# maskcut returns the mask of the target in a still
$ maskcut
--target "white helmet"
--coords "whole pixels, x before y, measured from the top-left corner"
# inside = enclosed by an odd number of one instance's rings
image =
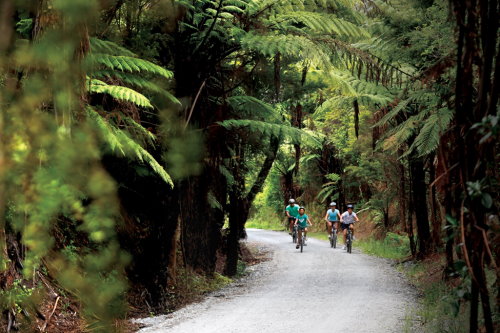
[[[336,206],[336,202],[332,202],[331,201],[330,206]]]
[[[295,203],[295,200],[293,198],[289,200],[290,205],[291,204]]]

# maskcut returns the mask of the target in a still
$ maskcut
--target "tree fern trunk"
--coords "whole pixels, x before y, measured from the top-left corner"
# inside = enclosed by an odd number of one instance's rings
[[[359,105],[357,100],[355,100],[353,101],[354,115],[354,126],[356,138],[360,137],[359,136],[359,114],[360,110],[359,109]]]
[[[274,76],[275,100],[277,103],[280,99],[281,81],[281,55],[279,52],[275,55],[274,60]]]

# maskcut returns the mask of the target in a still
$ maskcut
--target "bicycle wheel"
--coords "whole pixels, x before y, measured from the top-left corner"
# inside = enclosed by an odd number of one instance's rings
[[[301,254],[303,252],[304,240],[304,235],[302,232],[302,236],[300,242],[300,250]]]
[[[337,235],[335,232],[332,236],[332,241],[331,239],[332,243],[332,247],[335,248],[336,248],[337,239]]]
[[[334,236],[333,232],[330,236],[330,244],[333,249],[334,246]]]
[[[352,253],[352,234],[349,232],[347,236],[347,251],[348,253]]]
[[[297,243],[297,235],[295,231],[292,233],[292,235],[293,243]]]

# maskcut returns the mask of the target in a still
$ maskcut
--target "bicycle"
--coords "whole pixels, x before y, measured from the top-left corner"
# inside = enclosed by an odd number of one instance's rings
[[[303,247],[308,245],[306,243],[305,228],[300,228],[299,232],[301,233],[300,244],[300,252],[303,252]],[[309,226],[308,224],[307,226]]]
[[[332,226],[332,229],[330,235],[330,244],[332,248],[336,248],[337,239],[338,239],[337,233],[338,233],[337,229]]]

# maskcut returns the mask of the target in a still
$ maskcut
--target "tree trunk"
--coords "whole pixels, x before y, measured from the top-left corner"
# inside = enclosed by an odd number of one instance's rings
[[[121,247],[132,255],[132,261],[127,268],[127,275],[134,287],[144,287],[150,296],[149,302],[152,307],[159,306],[163,303],[164,293],[169,281],[170,253],[175,250],[174,246],[179,213],[177,189],[172,189],[162,180],[154,176],[139,176],[135,173],[134,168],[130,168],[130,161],[112,156],[105,156],[102,164],[119,185],[118,194],[121,204],[121,215],[124,222],[118,226],[117,234]]]
[[[354,123],[355,135],[357,139],[359,136],[359,113],[360,113],[358,101],[356,100],[353,101],[354,115]]]
[[[416,220],[418,236],[418,251],[417,256],[421,258],[425,257],[430,251],[431,238],[428,218],[427,197],[427,187],[425,183],[425,173],[424,164],[421,158],[410,158],[410,173],[412,180],[412,189],[413,193],[412,198],[412,205],[414,209]]]
[[[183,254],[184,264],[197,271],[202,271],[209,274],[213,273],[215,269],[216,252],[220,236],[217,235],[220,231],[213,220],[208,201],[209,185],[209,180],[212,175],[205,166],[203,174],[199,176],[189,177],[180,184],[179,188],[180,194],[181,216],[181,239]]]
[[[409,179],[409,191],[406,193],[409,193],[406,218],[406,226],[410,244],[410,248],[412,256],[413,257],[415,258],[417,253],[417,249],[414,235],[413,220],[414,211],[415,209],[413,205],[414,200],[413,182],[411,176]]]
[[[436,250],[441,247],[441,233],[442,227],[440,215],[436,194],[436,188],[433,186],[429,188],[429,196],[430,216],[430,220],[432,228],[432,248]],[[430,162],[429,173],[430,182],[434,181],[436,177],[436,171],[434,163]]]
[[[491,176],[496,175],[498,168],[495,163],[491,163],[498,140],[498,135],[494,136],[493,130],[491,139],[485,138],[484,132],[472,126],[486,127],[480,124],[488,117],[494,117],[497,113],[498,89],[493,89],[498,83],[500,71],[497,66],[494,77],[492,71],[494,60],[498,66],[500,54],[497,43],[499,28],[499,5],[497,0],[466,1],[454,0],[452,4],[458,29],[456,85],[455,90],[455,125],[453,129],[455,139],[450,153],[458,159],[457,167],[453,172],[460,181],[460,186],[455,193],[453,206],[459,207],[460,220],[462,235],[468,245],[463,251],[471,275],[472,287],[470,327],[471,332],[476,332],[478,327],[478,297],[480,293],[483,306],[483,314],[486,332],[494,332],[489,304],[488,286],[484,278],[485,270],[484,255],[489,243],[484,234],[490,226],[487,216],[498,215],[498,206],[487,201],[493,201],[491,189],[498,180]],[[479,189],[475,189],[469,184],[480,184]],[[478,94],[470,94],[474,89]]]
[[[281,67],[281,55],[279,52],[275,55],[274,60],[274,86],[275,92],[274,90],[275,98],[275,102],[277,102],[280,100],[281,80],[281,73],[280,75]]]

